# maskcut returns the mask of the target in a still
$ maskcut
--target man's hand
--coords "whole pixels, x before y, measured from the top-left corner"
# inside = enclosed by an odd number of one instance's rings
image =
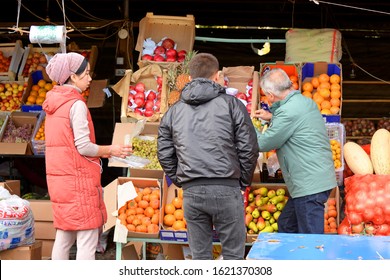
[[[254,117],[259,118],[263,120],[268,121],[272,118],[272,113],[270,113],[270,112],[263,109],[259,109],[254,112]]]

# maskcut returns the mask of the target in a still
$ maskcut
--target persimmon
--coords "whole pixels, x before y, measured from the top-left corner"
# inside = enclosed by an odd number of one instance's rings
[[[151,194],[152,193],[152,189],[150,187],[146,187],[142,189],[142,192],[145,196],[147,194]]]
[[[133,200],[131,200],[127,202],[127,208],[132,209],[132,208],[135,209],[138,205],[136,204],[138,203]]]
[[[139,214],[143,214],[144,212],[144,208],[138,207],[136,209],[136,213]]]
[[[147,226],[147,233],[157,233],[159,232],[159,228],[158,225],[154,224],[151,224]]]
[[[139,207],[144,209],[148,207],[149,206],[149,202],[145,200],[141,200],[138,204]]]
[[[149,206],[150,206],[154,209],[158,209],[160,206],[160,201],[158,199],[154,199],[149,202]]]
[[[136,228],[135,227],[133,224],[127,224],[126,226],[129,232],[130,231],[135,231]]]
[[[135,231],[137,232],[141,232],[146,233],[147,231],[147,226],[143,224],[139,224],[141,225],[137,225]]]
[[[128,208],[125,212],[127,216],[132,215],[136,215],[137,213],[136,214],[136,209],[134,208]]]
[[[149,196],[149,201],[155,200],[159,200],[160,198],[160,196],[154,193],[151,193]]]
[[[145,208],[144,213],[145,216],[150,218],[152,217],[154,213],[154,209],[150,206],[149,206]]]
[[[119,208],[118,213],[119,214],[125,213],[126,209],[127,209],[127,205],[123,205],[123,206]]]
[[[151,220],[150,217],[146,217],[146,216],[141,219],[141,224],[146,225],[147,226],[151,224]]]
[[[135,202],[139,203],[142,199],[143,195],[143,193],[139,191],[138,193],[137,191],[137,197],[134,198]]]
[[[127,224],[132,224],[133,220],[135,219],[135,215],[128,215],[126,219]]]
[[[331,228],[336,229],[337,227],[337,226],[336,222],[330,222],[329,225],[330,228],[333,229]]]
[[[158,197],[159,199],[160,197],[160,191],[157,189],[153,189],[151,195],[151,196],[154,195]]]
[[[135,226],[143,224],[142,223],[142,221],[140,219],[136,218],[134,218],[132,222],[132,224]]]
[[[153,214],[151,219],[151,223],[154,224],[158,225],[159,223],[159,214],[155,213],[156,214]]]

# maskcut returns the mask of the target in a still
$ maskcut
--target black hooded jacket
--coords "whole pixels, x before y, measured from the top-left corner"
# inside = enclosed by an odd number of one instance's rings
[[[223,87],[207,79],[197,78],[188,83],[183,90],[179,101],[174,104],[164,115],[160,123],[158,135],[158,158],[165,173],[176,185],[185,188],[193,185],[206,184],[222,184],[245,187],[251,183],[259,152],[255,130],[245,106],[242,102],[235,97],[228,95]]]

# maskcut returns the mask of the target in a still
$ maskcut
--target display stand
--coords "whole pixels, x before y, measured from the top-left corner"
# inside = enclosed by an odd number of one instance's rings
[[[158,243],[171,244],[184,245],[188,245],[188,242],[177,241],[171,240],[163,240],[156,238],[138,238],[131,237],[127,238],[128,243],[129,242],[141,242],[142,244],[142,254],[143,260],[146,260],[146,243]],[[116,260],[122,260],[122,250],[123,244],[119,242],[116,242]],[[213,242],[213,245],[219,245],[222,243],[218,242]],[[245,246],[252,246],[252,243],[245,243]]]

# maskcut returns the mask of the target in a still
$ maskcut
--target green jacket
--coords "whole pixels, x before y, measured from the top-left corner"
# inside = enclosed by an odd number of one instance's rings
[[[276,149],[278,159],[283,176],[289,192],[292,198],[300,197],[320,192],[331,189],[337,186],[335,170],[329,139],[323,118],[315,102],[304,96],[298,91],[292,91],[284,100],[276,102],[272,105],[270,109],[273,115],[269,127],[264,134],[257,132],[258,145],[261,152],[264,152]]]

